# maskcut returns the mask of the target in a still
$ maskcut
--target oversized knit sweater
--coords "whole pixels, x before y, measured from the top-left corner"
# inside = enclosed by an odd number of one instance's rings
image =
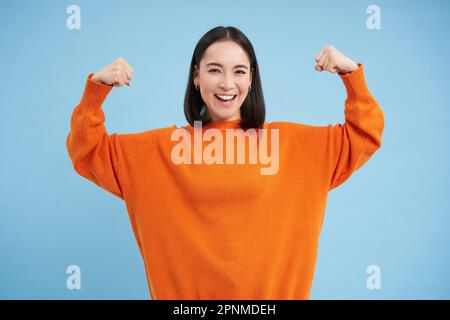
[[[144,263],[151,299],[309,299],[313,281],[320,234],[324,218],[328,192],[344,182],[380,148],[384,122],[383,112],[367,88],[362,64],[358,64],[358,69],[341,77],[347,92],[345,103],[345,123],[315,126],[291,122],[264,122],[267,138],[258,135],[257,146],[265,142],[271,152],[278,155],[278,163],[269,174],[263,174],[262,168],[268,168],[269,164],[236,161],[232,162],[206,161],[200,157],[212,143],[212,138],[194,142],[195,132],[205,133],[209,129],[217,139],[238,128],[241,120],[233,120],[209,123],[199,128],[190,125],[159,128],[137,133],[108,134],[104,125],[105,117],[101,107],[113,87],[92,81],[92,73],[88,75],[81,100],[73,112],[67,142],[68,152],[76,172],[125,201],[132,229]],[[217,150],[230,151],[224,142]],[[278,131],[278,139],[271,139],[271,132]],[[178,161],[177,154],[193,161]],[[246,148],[246,157],[255,152]],[[237,157],[237,143],[232,146]],[[186,148],[180,151],[181,141]]]

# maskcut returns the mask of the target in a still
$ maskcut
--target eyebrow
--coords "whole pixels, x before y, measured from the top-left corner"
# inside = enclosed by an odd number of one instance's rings
[[[215,66],[222,67],[224,66],[220,64],[215,62],[210,62],[212,63],[209,63],[205,66]],[[234,68],[238,68],[240,67],[248,69],[248,67],[244,65],[238,65],[234,66]]]

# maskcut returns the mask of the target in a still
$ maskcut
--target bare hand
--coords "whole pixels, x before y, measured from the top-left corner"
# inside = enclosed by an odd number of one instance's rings
[[[91,78],[92,80],[100,82],[107,85],[113,85],[116,87],[120,87],[124,85],[130,85],[131,81],[134,71],[126,61],[123,57],[119,57],[112,63],[94,74]]]
[[[315,58],[316,63],[315,68],[318,71],[328,71],[332,73],[336,73],[343,74],[357,70],[359,65],[339,51],[332,45],[326,45],[321,51]]]

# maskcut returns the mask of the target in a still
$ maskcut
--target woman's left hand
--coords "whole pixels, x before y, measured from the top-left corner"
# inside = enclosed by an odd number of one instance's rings
[[[318,71],[328,71],[332,73],[338,73],[342,75],[349,72],[355,71],[358,67],[357,63],[355,62],[339,51],[332,45],[326,45],[321,51],[315,58],[316,63],[315,69]]]

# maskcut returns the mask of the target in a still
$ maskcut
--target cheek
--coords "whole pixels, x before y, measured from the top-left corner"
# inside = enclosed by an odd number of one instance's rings
[[[246,94],[250,85],[250,83],[249,79],[242,79],[235,83],[238,85],[240,93],[242,94]]]
[[[246,83],[239,86],[240,99],[245,99],[245,98],[248,94],[249,84]]]
[[[208,81],[208,80],[204,82],[203,86],[202,91],[205,96],[212,96],[215,92],[217,87],[215,86],[215,82],[213,81]]]
[[[201,93],[202,97],[205,101],[211,99],[214,93],[214,89],[215,88],[211,87],[211,83],[206,83],[206,82],[202,85],[201,89]]]

